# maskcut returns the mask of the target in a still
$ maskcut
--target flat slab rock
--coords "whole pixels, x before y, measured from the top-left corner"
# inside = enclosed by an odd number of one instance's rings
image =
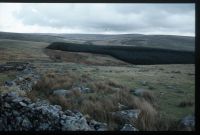
[[[53,91],[53,95],[60,96],[66,96],[71,94],[73,92],[69,90],[59,89],[60,90],[55,90]]]
[[[130,124],[125,124],[120,131],[138,131],[138,129],[137,129]]]
[[[138,117],[141,111],[138,109],[131,109],[129,110],[125,110],[114,112],[111,114],[113,115],[120,118],[125,121],[136,120]]]

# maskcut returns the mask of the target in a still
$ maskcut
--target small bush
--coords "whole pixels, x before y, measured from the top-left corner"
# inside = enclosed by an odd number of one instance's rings
[[[183,101],[182,101],[177,105],[180,107],[187,107],[195,105],[194,104],[194,102],[190,100],[185,101],[187,100]]]

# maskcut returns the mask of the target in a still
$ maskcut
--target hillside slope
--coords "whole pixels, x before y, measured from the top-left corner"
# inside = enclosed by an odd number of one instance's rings
[[[195,39],[194,37],[182,36],[162,35],[152,35],[132,34],[112,35],[91,34],[52,34],[48,33],[42,34],[36,33],[32,34],[28,33],[16,33],[0,32],[0,39],[4,39],[21,40],[39,42],[45,42],[49,43],[56,42],[65,42],[82,43],[86,44],[103,45],[117,45],[122,46],[122,45],[147,47],[160,48],[166,49],[181,50],[194,51],[195,47]]]

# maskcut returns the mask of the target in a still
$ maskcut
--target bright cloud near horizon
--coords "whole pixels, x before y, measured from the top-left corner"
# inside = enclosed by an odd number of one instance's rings
[[[174,35],[195,36],[195,5],[183,3],[177,4],[135,4],[137,3],[129,4],[120,4],[86,3],[27,3],[0,3],[0,31],[8,32],[29,33],[76,33],[99,34],[151,34]]]

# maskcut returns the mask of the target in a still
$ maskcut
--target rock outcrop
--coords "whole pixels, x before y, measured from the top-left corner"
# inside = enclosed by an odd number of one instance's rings
[[[138,131],[138,129],[137,129],[130,124],[125,124],[121,130],[119,131]]]
[[[15,92],[11,92],[9,93],[1,94],[1,104],[0,131],[44,131],[42,130],[53,131],[57,130],[60,131],[102,131],[107,130],[107,124],[94,121],[87,121],[85,117],[80,113],[81,112],[68,110],[64,111],[62,110],[61,106],[57,105],[50,105],[48,101],[44,100],[39,100],[35,102],[32,102],[29,98],[20,96],[16,93]]]
[[[180,124],[181,125],[179,125],[181,130],[191,131],[195,129],[195,116],[193,115],[187,115],[189,116],[185,116],[185,117],[181,119]]]
[[[115,117],[120,119],[125,123],[137,120],[139,115],[141,111],[138,109],[132,109],[128,110],[123,110],[115,112],[112,112],[112,115]]]

